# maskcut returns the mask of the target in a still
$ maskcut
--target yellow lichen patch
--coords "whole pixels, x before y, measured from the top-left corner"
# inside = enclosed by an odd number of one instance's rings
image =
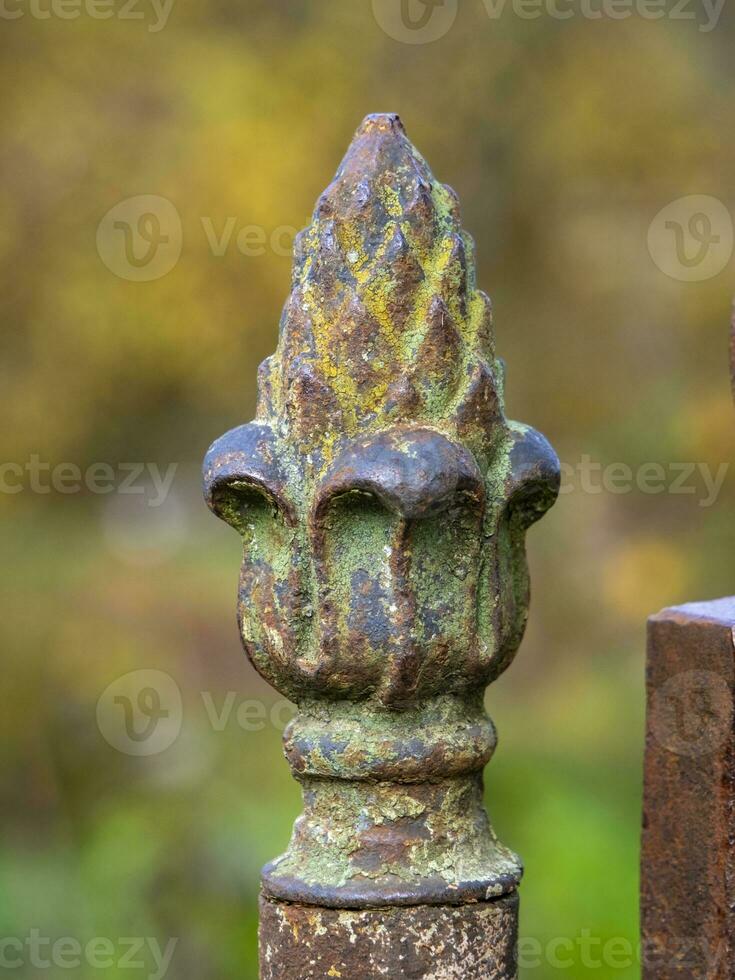
[[[480,341],[481,333],[485,324],[486,308],[485,303],[480,292],[473,292],[470,297],[468,305],[467,328],[467,334],[466,339],[471,345],[477,348],[480,346]]]
[[[335,966],[331,966],[326,976],[335,977],[342,977],[342,973]]]
[[[389,270],[381,269],[375,276],[364,283],[361,295],[366,308],[379,325],[382,337],[386,340],[397,356],[401,354],[402,348],[390,307],[391,299],[398,285]]]
[[[364,243],[360,228],[355,222],[345,221],[336,224],[336,234],[338,243],[347,261],[350,270],[356,278],[367,263],[368,258],[364,248]]]
[[[396,218],[400,217],[403,213],[403,209],[398,192],[393,188],[384,184],[381,188],[381,198],[386,211],[391,217]]]
[[[319,303],[315,301],[312,315],[313,333],[317,354],[316,366],[321,375],[334,393],[343,412],[346,431],[351,435],[356,429],[356,417],[355,406],[358,400],[358,391],[354,380],[349,371],[349,362],[336,357],[333,343],[330,333],[330,325]],[[312,293],[310,285],[306,292]]]
[[[440,290],[445,281],[448,268],[449,270],[454,247],[454,239],[449,236],[444,236],[438,242],[424,268],[424,274],[435,290]]]
[[[451,314],[455,320],[460,336],[466,337],[467,332],[457,304],[452,302],[452,294],[443,287],[454,244],[450,238],[442,238],[423,265],[424,281],[417,287],[414,299],[414,307],[404,327],[403,352],[406,363],[411,363],[417,354],[418,348],[425,335],[430,306],[435,297],[439,296],[444,299]]]
[[[456,204],[456,200],[448,188],[443,183],[435,182],[432,187],[431,195],[439,218],[446,228],[451,228],[455,225],[453,214]]]
[[[364,409],[369,413],[378,412],[385,401],[389,386],[387,382],[380,382],[370,389],[363,403]]]
[[[321,448],[323,463],[320,473],[321,476],[331,464],[334,458],[334,448],[337,441],[337,431],[330,430],[325,433],[322,441]]]
[[[300,270],[299,281],[302,283],[307,280],[312,270],[317,241],[317,225],[310,226],[301,233],[300,246],[300,250],[304,258],[303,264]]]

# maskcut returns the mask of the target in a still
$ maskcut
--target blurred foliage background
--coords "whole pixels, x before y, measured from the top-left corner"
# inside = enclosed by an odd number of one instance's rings
[[[690,20],[520,18],[509,9],[493,20],[480,0],[463,0],[452,28],[433,44],[407,44],[388,35],[369,0],[273,0],[174,2],[164,26],[144,0],[135,19],[91,17],[38,17],[27,3],[8,0],[0,34],[2,356],[4,461],[76,465],[142,463],[177,467],[170,494],[154,508],[151,493],[37,492],[27,471],[3,469],[3,709],[0,713],[3,829],[0,845],[0,936],[92,937],[179,937],[168,977],[256,978],[256,901],[259,867],[283,849],[300,802],[279,747],[282,707],[244,660],[234,620],[239,540],[206,512],[198,491],[198,465],[211,439],[253,415],[256,364],[275,348],[279,312],[289,288],[290,258],[269,243],[275,229],[302,227],[364,114],[397,110],[436,174],[456,188],[477,247],[480,283],[494,298],[498,347],[507,362],[509,414],[544,430],[570,468],[587,456],[598,465],[695,462],[714,472],[733,459],[733,416],[726,363],[732,263],[706,281],[686,283],[665,276],[647,252],[647,227],[662,207],[687,194],[713,195],[732,212],[735,165],[733,21],[727,9],[711,32]],[[582,962],[578,937],[637,943],[637,872],[643,733],[645,616],[665,605],[734,591],[735,477],[730,471],[711,507],[702,478],[691,477],[692,494],[592,491],[569,478],[559,504],[529,536],[534,598],[529,629],[517,661],[487,696],[502,739],[487,778],[488,803],[498,832],[527,862],[521,933],[544,946],[559,936],[575,943],[570,962],[526,964],[525,977],[638,977],[624,955],[595,968]],[[174,745],[151,757],[130,757],[106,742],[97,723],[97,699],[114,680],[139,668],[166,671],[182,691],[184,727]],[[146,193],[171,201],[182,221],[182,255],[171,272],[151,282],[132,282],[106,268],[96,245],[99,222],[120,201]],[[236,234],[244,226],[261,227],[267,242],[262,255],[243,255]],[[107,969],[48,970],[46,976],[132,975],[117,962]],[[267,721],[244,720],[237,707],[258,698],[266,705]],[[235,230],[225,248],[212,248],[229,221]],[[136,975],[155,974],[149,957]]]

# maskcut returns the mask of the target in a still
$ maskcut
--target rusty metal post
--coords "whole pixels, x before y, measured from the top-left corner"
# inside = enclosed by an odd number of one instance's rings
[[[508,666],[524,632],[528,595],[524,532],[551,505],[559,488],[558,460],[542,435],[504,416],[502,368],[495,356],[489,299],[476,288],[472,241],[461,228],[456,195],[436,180],[393,114],[366,118],[333,181],[317,204],[311,225],[297,239],[292,291],[283,313],[277,352],[260,367],[258,418],[218,439],[205,460],[205,493],[211,509],[241,533],[245,543],[238,608],[244,646],[256,669],[300,711],[285,733],[285,753],[305,800],[287,852],[263,869],[261,906],[261,977],[291,980],[321,977],[460,977],[466,980],[515,977],[520,859],[496,838],[484,809],[482,772],[497,743],[494,728],[483,707],[484,688]]]
[[[648,700],[642,856],[643,980],[730,980],[735,974],[735,669],[735,597],[667,609],[649,621],[647,680]]]

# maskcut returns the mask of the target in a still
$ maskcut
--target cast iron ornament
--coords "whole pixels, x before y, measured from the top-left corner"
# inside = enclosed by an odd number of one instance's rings
[[[304,814],[297,819],[289,849],[263,871],[263,892],[270,898],[337,908],[456,903],[489,899],[515,890],[522,874],[521,862],[497,840],[484,810],[482,772],[496,745],[495,730],[483,707],[484,690],[510,663],[524,632],[529,592],[524,533],[551,506],[559,490],[559,461],[543,435],[504,416],[502,366],[495,356],[490,299],[476,287],[472,240],[461,228],[457,197],[435,179],[396,115],[373,115],[362,123],[334,180],[317,202],[312,222],[296,239],[292,289],[282,316],[277,352],[260,366],[257,420],[228,432],[210,447],[204,466],[205,495],[212,511],[239,531],[245,543],[237,608],[244,646],[254,666],[270,684],[297,704],[299,713],[285,733],[285,753],[304,796]]]

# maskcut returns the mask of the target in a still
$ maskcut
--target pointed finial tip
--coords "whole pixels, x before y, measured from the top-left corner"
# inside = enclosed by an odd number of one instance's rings
[[[337,171],[336,179],[325,192],[320,201],[320,205],[348,188],[347,197],[351,199],[354,187],[401,170],[412,174],[416,164],[417,154],[408,137],[400,117],[395,113],[377,113],[366,116],[358,128]],[[350,206],[343,201],[341,207]]]
[[[381,133],[392,133],[398,135],[405,135],[405,128],[398,114],[396,113],[376,113],[367,115],[361,124],[357,131],[357,135]]]

